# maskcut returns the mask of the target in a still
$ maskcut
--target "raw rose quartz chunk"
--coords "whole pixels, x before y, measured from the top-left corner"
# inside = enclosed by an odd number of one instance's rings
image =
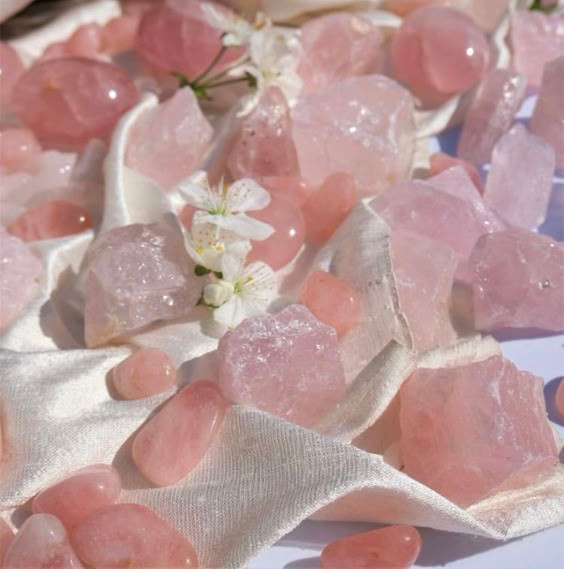
[[[463,168],[480,194],[483,194],[484,190],[484,186],[480,174],[474,165],[461,159],[455,158],[442,152],[438,152],[430,155],[430,176],[433,177],[440,173],[453,167],[459,166]]]
[[[404,464],[404,472],[435,490],[460,506],[465,507],[499,491],[525,486],[551,471],[558,462],[558,454],[552,430],[547,420],[543,394],[544,380],[524,371],[520,371],[510,362],[498,355],[484,361],[447,369],[417,369],[401,387],[400,400],[401,452]]]
[[[71,546],[64,526],[56,517],[49,514],[34,514],[27,519],[21,527],[6,554],[3,565],[4,569],[29,569],[34,568],[43,569],[69,569],[82,568],[83,566]]]
[[[321,563],[322,569],[344,569],[348,568],[363,569],[379,569],[408,568],[414,563],[419,554],[422,542],[420,534],[414,527],[405,525],[395,525],[338,539],[332,542],[324,548],[321,554]]]
[[[176,383],[176,370],[168,355],[160,350],[151,348],[143,348],[131,355],[115,367],[112,374],[113,385],[122,399],[136,399],[146,397],[167,390]]]
[[[3,568],[4,566],[2,563],[9,548],[14,539],[14,533],[10,527],[5,521],[0,519],[0,563]]]
[[[6,173],[21,172],[28,172],[32,173],[36,171],[38,166],[38,160],[41,150],[36,138],[30,130],[14,128],[0,131],[0,169],[3,169]]]
[[[228,167],[233,179],[249,177],[257,179],[266,176],[298,176],[298,161],[292,136],[290,112],[284,95],[278,87],[271,87],[262,96],[257,106],[250,116],[243,122],[237,139],[228,159]]]
[[[458,156],[478,166],[489,161],[495,144],[499,139],[510,127],[514,117],[525,96],[526,82],[525,77],[505,69],[493,69],[485,76],[478,89],[467,112],[457,149]]]
[[[135,18],[127,16],[120,16],[111,19],[106,23],[102,29],[102,47],[104,52],[111,54],[118,53],[132,49],[134,47],[138,26],[138,22]]]
[[[154,484],[161,486],[172,485],[188,475],[203,458],[221,428],[229,404],[217,385],[209,381],[196,381],[180,391],[142,428],[135,438],[132,448],[132,458],[143,475]]]
[[[499,140],[494,149],[484,196],[486,201],[499,216],[509,223],[522,228],[536,228],[544,222],[552,188],[552,180],[555,168],[555,160],[554,151],[548,143],[535,135],[529,133],[524,126],[518,123]]]
[[[213,134],[213,129],[201,111],[192,89],[184,88],[178,90],[172,98],[153,109],[146,111],[132,128],[126,151],[126,165],[152,178],[167,191],[194,172],[204,156]]]
[[[13,93],[13,106],[20,119],[28,126],[45,145],[73,149],[83,146],[90,138],[103,138],[109,134],[120,116],[138,101],[138,93],[136,87],[126,72],[112,64],[81,58],[64,58],[46,61],[33,66],[22,77],[15,87]]]
[[[71,536],[73,546],[83,561],[90,567],[121,569],[126,567],[152,569],[159,567],[189,568],[194,569],[198,566],[197,556],[191,543],[153,511],[141,505],[124,503],[111,505],[91,515],[72,531]]]
[[[86,344],[91,347],[102,344],[113,338],[142,327],[158,320],[168,320],[186,315],[197,304],[201,291],[201,283],[194,274],[193,264],[188,256],[180,230],[161,222],[154,224],[135,224],[112,229],[100,235],[89,251],[89,265],[86,280],[85,330]]]
[[[15,85],[24,71],[23,65],[16,51],[5,42],[0,41],[0,81],[1,85],[0,94],[0,106],[10,106],[13,89]]]
[[[309,426],[317,422],[339,402],[345,391],[345,378],[338,347],[335,329],[317,320],[306,307],[293,304],[275,315],[264,315],[245,320],[236,328],[222,337],[219,344],[220,383],[226,394],[232,401],[258,408],[303,426]]]
[[[361,195],[378,194],[391,184],[407,176],[411,168],[415,137],[412,98],[408,91],[387,77],[376,75],[348,78],[320,92],[302,98],[292,110],[293,134],[298,156],[301,174],[311,185],[318,186],[332,173],[341,172],[348,173],[354,177]]]
[[[272,177],[263,177],[260,184],[267,189],[270,193],[279,195],[291,201],[301,208],[304,204],[311,193],[312,189],[308,183],[300,177],[289,176],[276,176]]]
[[[42,513],[51,514],[59,519],[69,531],[93,513],[100,509],[117,501],[122,487],[118,472],[111,465],[97,464],[79,470],[39,493],[32,502],[32,509],[35,514]]]
[[[75,57],[96,58],[102,49],[102,29],[100,25],[96,23],[91,23],[82,25],[73,33],[66,43],[65,49],[68,54]]]
[[[564,417],[564,380],[561,379],[556,393],[555,402],[556,409],[561,416]]]
[[[545,330],[560,331],[564,329],[564,245],[545,236],[522,230],[512,230],[484,236],[478,241],[470,260],[473,277],[474,316],[476,328],[480,330],[491,331],[507,328],[536,328]]]
[[[317,270],[309,275],[303,287],[300,300],[320,321],[334,328],[338,336],[342,336],[357,325],[360,311],[360,305],[358,296],[354,289],[344,281],[325,271]]]

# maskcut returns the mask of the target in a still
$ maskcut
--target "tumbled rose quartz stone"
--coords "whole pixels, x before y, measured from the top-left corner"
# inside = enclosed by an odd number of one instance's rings
[[[395,525],[345,537],[335,540],[327,545],[321,553],[321,569],[380,569],[407,568],[411,567],[417,558],[421,548],[421,537],[419,533],[414,527],[405,525]]]
[[[0,41],[0,81],[1,85],[0,94],[0,106],[6,106],[10,105],[12,96],[13,89],[15,85],[24,71],[24,67],[16,51],[11,46],[4,42]]]
[[[4,520],[0,519],[0,564],[3,561],[7,551],[14,539],[14,533],[8,524]]]
[[[400,179],[407,177],[411,168],[415,137],[412,97],[408,91],[389,78],[376,75],[349,78],[317,93],[301,98],[292,110],[293,132],[302,177],[313,186],[320,186],[331,173],[344,172],[353,176],[362,195],[376,194]]]
[[[261,178],[261,185],[268,190],[270,194],[277,194],[291,201],[301,208],[308,198],[312,191],[311,187],[303,178],[294,176],[274,176],[270,177],[265,177]]]
[[[132,457],[140,472],[149,480],[159,486],[172,485],[188,475],[197,465],[204,456],[221,428],[228,407],[228,403],[217,384],[207,381],[196,381],[180,391],[142,428],[135,438],[132,448]]]
[[[478,166],[490,161],[492,151],[499,138],[510,128],[514,117],[525,96],[526,80],[524,76],[505,69],[492,69],[484,78],[475,94],[465,119],[457,147],[457,156]]]
[[[66,42],[56,42],[47,46],[39,59],[35,61],[35,64],[48,60],[66,57],[68,55],[66,49]]]
[[[128,567],[150,569],[161,567],[187,568],[194,569],[198,567],[197,555],[191,543],[167,522],[147,507],[135,504],[120,503],[112,505],[98,511],[86,519],[71,532],[72,544],[84,563],[91,567],[120,569]]]
[[[305,306],[291,305],[275,315],[258,316],[244,321],[232,331],[225,334],[219,343],[220,384],[228,397],[234,402],[255,407],[302,426],[311,426],[319,420],[341,400],[345,391],[345,379],[335,329],[319,321]]]
[[[32,508],[34,514],[47,513],[57,517],[65,526],[69,530],[98,510],[117,501],[122,487],[120,477],[117,471],[111,466],[103,464],[97,464],[76,471],[64,479],[42,491],[33,499]]]
[[[48,146],[70,149],[79,148],[91,138],[103,138],[109,134],[120,116],[137,102],[139,96],[135,85],[127,73],[116,66],[108,63],[82,58],[64,58],[46,61],[33,66],[21,77],[13,91],[13,106],[19,118],[34,132],[41,142]]]
[[[561,379],[558,387],[556,392],[555,401],[555,405],[556,409],[561,416],[564,417],[564,380]]]
[[[95,23],[81,25],[71,36],[67,41],[65,48],[67,53],[71,56],[79,57],[94,58],[99,54],[102,48],[102,29],[100,25]]]
[[[472,164],[461,159],[456,158],[441,152],[436,152],[430,156],[430,177],[434,176],[452,167],[458,166],[463,168],[480,194],[484,193],[484,187],[482,179],[476,167]]]
[[[542,379],[524,371],[520,371],[509,361],[497,355],[484,361],[447,369],[417,369],[400,388],[400,415],[401,437],[400,444],[405,473],[430,487],[462,507],[466,507],[496,492],[525,486],[550,473],[558,462],[558,454],[553,433],[547,419],[543,393],[544,383]]]
[[[32,173],[38,169],[38,160],[41,150],[36,138],[30,130],[15,128],[0,131],[0,169],[7,173],[22,172],[28,172]]]
[[[142,348],[124,360],[113,369],[112,376],[113,385],[122,399],[136,399],[146,397],[167,390],[175,384],[176,378],[176,370],[169,356],[160,350],[151,348]]]
[[[106,23],[102,29],[102,48],[105,53],[113,54],[118,53],[132,49],[135,43],[138,25],[138,21],[135,18],[127,16],[120,16],[111,19]]]
[[[477,330],[492,331],[508,328],[536,328],[544,330],[564,331],[564,244],[555,241],[546,236],[517,229],[484,236],[478,241],[470,259],[473,278],[472,285],[475,323]]]

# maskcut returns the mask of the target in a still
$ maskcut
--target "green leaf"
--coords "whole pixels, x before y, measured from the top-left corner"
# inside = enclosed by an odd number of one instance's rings
[[[211,273],[211,270],[210,270],[205,267],[201,265],[196,265],[194,271],[197,276],[203,276],[207,275]]]
[[[557,2],[549,5],[544,5],[542,0],[534,0],[529,7],[529,11],[539,11],[544,13],[549,14],[554,11],[557,6]]]

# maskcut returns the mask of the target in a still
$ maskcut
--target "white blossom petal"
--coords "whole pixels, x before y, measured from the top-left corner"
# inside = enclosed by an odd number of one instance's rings
[[[264,209],[270,203],[271,199],[269,192],[253,180],[248,178],[244,178],[233,183],[229,188],[226,195],[226,204],[229,211],[234,213],[258,210]]]
[[[274,232],[273,227],[263,222],[250,217],[245,214],[242,213],[228,216],[216,215],[210,216],[211,222],[226,230],[231,231],[244,238],[257,241],[264,240],[271,236]]]
[[[274,299],[277,295],[277,278],[272,268],[264,262],[258,261],[248,264],[243,273],[243,280],[245,284],[243,285],[241,295],[247,302],[251,302],[256,306],[261,307],[263,311]]]
[[[248,314],[247,309],[243,300],[239,295],[233,295],[230,300],[229,300],[221,306],[213,311],[213,319],[229,328],[234,328],[245,319],[256,314]]]
[[[216,200],[206,178],[204,183],[196,183],[190,179],[184,181],[177,185],[177,189],[180,194],[187,203],[199,209],[208,210],[212,210],[216,205],[217,200]]]
[[[223,45],[227,47],[232,46],[237,47],[247,44],[253,32],[253,28],[249,22],[236,14],[224,9],[220,9],[210,3],[204,2],[201,6],[208,23],[214,27],[224,32],[222,39]]]
[[[246,258],[252,246],[248,240],[242,240],[234,243],[229,246],[222,258],[221,267],[221,271],[225,280],[235,282],[242,274]]]

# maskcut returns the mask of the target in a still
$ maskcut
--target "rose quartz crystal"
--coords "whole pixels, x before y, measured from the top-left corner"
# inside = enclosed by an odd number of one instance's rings
[[[551,471],[558,462],[558,454],[553,433],[547,420],[543,392],[544,380],[524,371],[520,371],[509,361],[497,355],[484,361],[447,369],[417,369],[400,388],[401,452],[404,464],[404,472],[435,490],[460,506],[465,507],[499,491],[528,485]]]
[[[385,34],[367,19],[347,12],[340,12],[321,16],[305,23],[301,29],[302,54],[299,62],[298,72],[304,80],[303,93],[307,94],[318,91],[348,77],[380,72],[383,66]]]
[[[555,401],[555,405],[556,409],[561,416],[564,417],[564,380],[561,379],[558,387],[556,392]]]
[[[444,171],[456,166],[463,168],[480,194],[484,194],[484,186],[480,174],[474,165],[464,160],[456,158],[441,152],[437,152],[430,156],[430,176],[432,177]]]
[[[477,243],[470,260],[473,277],[474,317],[477,330],[491,331],[506,328],[536,328],[545,330],[564,331],[564,244],[556,242],[545,236],[522,230],[510,230],[483,236]]]
[[[526,83],[525,77],[505,69],[492,69],[484,78],[475,94],[470,107],[467,112],[458,145],[457,152],[458,156],[478,166],[489,161],[495,144],[499,139],[511,126],[514,116],[522,102],[525,95]]]
[[[222,337],[219,343],[220,384],[229,398],[235,402],[256,407],[294,423],[305,426],[312,426],[339,402],[345,391],[345,379],[335,329],[317,320],[308,309],[300,305],[291,305],[275,315],[265,315],[247,319],[236,328]]]
[[[167,390],[176,383],[176,370],[168,355],[160,350],[151,348],[143,348],[131,355],[115,367],[112,374],[113,385],[122,399],[136,399],[146,397]]]
[[[46,61],[33,66],[22,77],[15,87],[13,93],[13,106],[20,119],[30,128],[45,145],[73,149],[83,146],[90,138],[103,138],[109,134],[120,116],[138,101],[138,93],[136,87],[126,72],[111,64],[82,58],[63,58]]]
[[[66,57],[68,55],[66,49],[66,42],[54,42],[46,47],[42,54],[40,58],[35,61],[35,64],[45,61]]]
[[[132,17],[126,16],[121,16],[110,19],[102,29],[102,43],[103,51],[110,54],[114,54],[129,50],[133,48],[135,43],[138,25],[138,20]]]
[[[72,531],[71,536],[73,546],[83,561],[90,567],[121,569],[126,567],[152,569],[159,567],[184,568],[195,569],[198,565],[197,556],[191,543],[175,529],[151,510],[141,505],[124,503],[111,505],[91,515]]]
[[[5,569],[68,569],[82,568],[83,566],[71,546],[63,524],[54,516],[49,514],[36,514],[29,517],[21,527],[6,554],[3,565]]]
[[[4,42],[0,41],[0,81],[1,85],[0,92],[0,107],[10,105],[12,96],[13,89],[15,85],[24,71],[23,65],[16,51],[11,46]]]
[[[408,568],[414,563],[419,554],[422,541],[419,533],[414,527],[405,525],[395,525],[345,537],[333,541],[324,548],[321,554],[321,569],[393,569]]]
[[[269,191],[269,193],[279,195],[291,201],[301,208],[304,204],[312,191],[311,186],[300,177],[288,176],[276,176],[272,177],[265,177],[261,178],[261,185]]]
[[[196,381],[180,391],[142,428],[135,438],[132,448],[132,455],[134,462],[145,477],[158,486],[165,486],[174,484],[189,474],[203,458],[221,428],[229,404],[217,385],[209,381]]]
[[[326,271],[316,270],[309,275],[302,290],[300,300],[312,313],[316,318],[335,329],[338,336],[342,336],[357,325],[360,312],[360,305],[357,293],[350,285]]]
[[[555,168],[555,160],[554,151],[548,143],[535,135],[529,133],[524,126],[518,123],[499,140],[494,149],[484,196],[486,201],[499,216],[512,225],[525,228],[535,228],[542,224],[545,218],[552,187],[552,180]]]
[[[0,131],[0,167],[5,173],[22,172],[28,172],[32,173],[36,171],[38,166],[38,160],[41,150],[40,146],[32,132],[26,129],[13,128]]]
[[[293,132],[302,176],[314,186],[319,186],[331,173],[342,172],[349,173],[354,177],[360,192],[364,195],[379,193],[391,184],[408,176],[411,167],[415,137],[412,98],[408,91],[387,77],[376,75],[348,78],[320,92],[302,98],[292,110]]]
[[[126,148],[126,165],[152,178],[164,189],[170,189],[195,171],[203,158],[213,134],[213,129],[201,111],[193,91],[187,87],[177,91],[173,97],[156,107],[145,112],[133,127]]]
[[[113,338],[140,328],[158,320],[168,320],[186,315],[196,304],[200,297],[202,284],[194,274],[193,264],[187,254],[181,232],[164,222],[153,224],[133,224],[112,229],[100,235],[89,251],[86,285],[85,330],[86,344],[91,347],[102,344]]]
[[[102,48],[102,29],[100,25],[96,23],[90,23],[79,26],[67,41],[65,48],[68,55],[76,57],[94,58],[98,56]]]
[[[250,116],[242,123],[238,137],[228,159],[228,168],[233,179],[248,177],[257,179],[266,176],[297,176],[299,171],[296,150],[292,137],[290,111],[284,95],[278,87],[270,87],[261,97],[257,106]]]
[[[89,516],[100,509],[117,501],[122,487],[120,477],[116,470],[111,466],[103,464],[97,464],[79,470],[39,493],[32,502],[32,509],[35,514],[42,513],[51,514],[56,517],[70,530]]]
[[[0,566],[5,567],[2,563],[9,548],[14,539],[14,533],[8,524],[4,520],[0,519]]]

